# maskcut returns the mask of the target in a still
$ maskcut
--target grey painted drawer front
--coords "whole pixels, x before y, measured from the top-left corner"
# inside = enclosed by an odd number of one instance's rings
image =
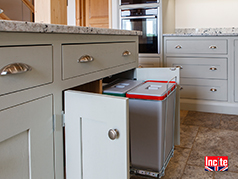
[[[227,59],[225,58],[188,58],[184,57],[186,58],[167,58],[167,66],[181,66],[183,69],[180,70],[181,74],[181,77],[194,78],[202,78],[221,79],[227,79]]]
[[[128,42],[126,43],[119,43],[85,44],[62,45],[62,53],[63,79],[66,79],[79,76],[84,75],[98,71],[104,70],[108,68],[127,64],[136,61],[136,51],[137,47],[135,42]],[[89,62],[85,63],[77,63],[78,59],[84,55],[89,55],[93,57],[94,61]],[[131,52],[131,55],[127,56],[122,56],[122,53],[127,50]]]
[[[181,98],[200,99],[212,100],[216,100],[227,101],[227,80],[212,80],[192,79],[187,79],[181,78],[181,85],[183,88],[180,93]],[[215,91],[211,91],[212,89],[217,90]]]
[[[238,102],[238,40],[235,40],[235,101]]]
[[[0,82],[1,86],[0,91],[0,95],[12,92],[45,84],[52,82],[52,62],[53,64],[52,57],[52,45],[47,45],[45,46],[26,46],[4,47],[0,47],[0,68],[2,68],[9,64],[14,63],[24,63],[31,66],[32,70],[24,73],[4,76],[0,76]]]
[[[227,40],[186,40],[183,39],[179,40],[167,40],[166,43],[167,52],[165,53],[172,54],[184,54],[182,53],[191,54],[227,54]]]

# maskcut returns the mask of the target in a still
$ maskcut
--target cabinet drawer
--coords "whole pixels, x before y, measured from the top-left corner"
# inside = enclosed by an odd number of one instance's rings
[[[178,66],[182,67],[180,73],[181,71],[181,77],[192,78],[202,78],[221,79],[227,79],[227,59],[225,58],[167,58],[167,66],[171,66],[175,67]]]
[[[179,40],[167,40],[166,42],[167,52],[165,53],[172,54],[214,54],[227,54],[227,40],[188,40],[183,39]]]
[[[24,63],[30,66],[33,69],[24,73],[18,74],[10,74],[4,76],[0,76],[0,82],[1,86],[0,91],[0,95],[16,91],[41,85],[52,82],[52,45],[47,45],[45,46],[24,46],[4,47],[0,47],[0,68],[3,68],[9,64],[14,63]]]
[[[182,98],[201,99],[212,100],[216,100],[227,101],[227,95],[228,97],[227,90],[227,80],[211,80],[191,79],[185,79],[181,78],[181,85],[183,88],[180,93],[180,97]]]
[[[62,77],[64,80],[70,78],[79,76],[84,75],[109,68],[122,65],[136,61],[137,55],[137,47],[135,42],[130,42],[132,43],[126,42],[128,43],[108,43],[102,44],[104,43],[92,44],[78,44],[66,45],[62,45],[62,57],[63,75]],[[82,63],[78,62],[79,58],[85,55],[88,55],[94,58],[94,60],[90,62]],[[127,56],[121,55],[126,51],[132,52]]]

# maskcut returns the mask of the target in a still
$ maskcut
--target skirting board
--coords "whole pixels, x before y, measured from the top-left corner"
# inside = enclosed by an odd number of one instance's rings
[[[180,109],[183,110],[197,111],[204,112],[216,113],[229,114],[238,115],[238,103],[232,103],[216,101],[197,100],[190,99],[180,99]]]

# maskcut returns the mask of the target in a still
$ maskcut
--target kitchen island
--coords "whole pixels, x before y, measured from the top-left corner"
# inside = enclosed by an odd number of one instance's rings
[[[176,75],[179,83],[179,70],[175,68],[153,69],[135,69],[138,65],[138,36],[142,32],[69,26],[25,22],[5,21],[0,21],[0,62],[1,74],[0,81],[1,85],[0,92],[0,172],[1,178],[34,178],[59,179],[76,177],[87,179],[105,178],[124,179],[129,179],[129,154],[128,99],[101,95],[102,89],[102,79],[106,78],[111,79],[118,77],[143,80],[148,79],[160,79],[169,80]],[[87,92],[76,92],[80,98],[81,104],[85,99],[85,104],[89,102],[89,106],[83,111],[89,110],[88,114],[93,114],[107,120],[103,122],[86,116],[86,122],[91,122],[90,126],[101,126],[89,130],[94,137],[82,136],[86,128],[79,122],[74,126],[80,128],[73,134],[70,129],[66,130],[66,135],[64,135],[67,124],[64,119],[65,113],[65,94],[67,90],[82,91]],[[101,141],[109,140],[107,133],[110,128],[118,128],[120,133],[119,138],[110,142],[110,145],[104,145]],[[179,102],[178,104],[175,125],[175,143],[179,145]],[[94,141],[102,145],[94,146],[80,151],[88,140],[93,145]],[[113,108],[100,110],[94,105],[99,101],[100,107],[106,105]],[[97,131],[106,127],[107,131],[103,131],[103,140]],[[70,147],[74,141],[80,137],[76,142],[76,148]],[[72,158],[67,157],[67,153],[75,152]],[[91,157],[95,152],[99,152],[96,159]],[[94,172],[93,166],[98,166],[98,173]],[[113,109],[120,115],[113,115]],[[177,100],[179,100],[179,92],[177,92]],[[75,105],[77,111],[82,110]],[[109,152],[112,157],[108,158]],[[83,118],[79,116],[79,121]]]
[[[181,85],[183,89],[181,92],[181,109],[208,112],[231,114],[238,114],[238,79],[237,77],[238,73],[237,69],[238,65],[238,28],[216,28],[214,29],[177,29],[175,34],[164,34],[164,66],[177,66],[181,68]]]

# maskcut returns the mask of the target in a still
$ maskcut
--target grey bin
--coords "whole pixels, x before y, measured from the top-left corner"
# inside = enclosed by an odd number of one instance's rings
[[[142,81],[133,80],[119,79],[117,80],[120,81],[114,84],[115,85],[110,85],[106,87],[103,91],[103,94],[105,94],[109,95],[125,97],[126,96],[126,92],[127,92],[132,89],[141,84],[142,84]]]
[[[131,168],[131,173],[146,175],[159,178],[164,175],[164,171],[170,159],[173,155],[174,151],[174,127],[175,109],[176,87],[176,83],[174,82],[167,83],[162,81],[158,82],[147,82],[129,91],[126,96],[129,98],[129,104],[130,146]]]

